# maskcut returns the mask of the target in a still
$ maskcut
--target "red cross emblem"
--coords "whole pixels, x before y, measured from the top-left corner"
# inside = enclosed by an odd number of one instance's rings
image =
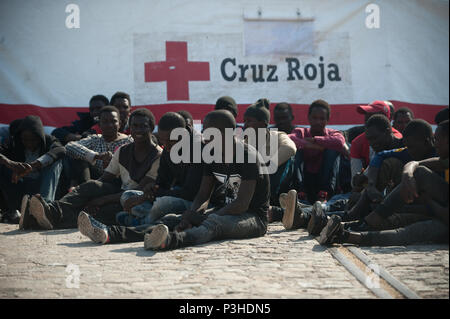
[[[167,82],[167,100],[189,100],[189,81],[210,81],[209,62],[194,62],[188,61],[187,42],[176,42],[166,41],[166,61],[144,63],[145,71],[145,82]]]

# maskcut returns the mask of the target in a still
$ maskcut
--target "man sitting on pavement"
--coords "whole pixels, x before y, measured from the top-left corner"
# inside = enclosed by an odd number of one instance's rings
[[[72,159],[69,163],[72,174],[71,178],[73,182],[71,186],[76,186],[85,182],[91,179],[97,179],[103,174],[104,170],[109,164],[112,158],[113,153],[121,146],[133,142],[132,138],[128,135],[119,132],[120,120],[119,111],[113,106],[105,106],[100,110],[99,117],[99,124],[102,134],[94,134],[80,140],[70,142],[66,145],[67,157]]]
[[[210,164],[204,164],[204,171],[201,186],[190,209],[179,215],[171,225],[160,224],[143,229],[120,227],[107,227],[86,214],[81,213],[78,220],[80,232],[95,242],[101,243],[128,242],[144,240],[144,248],[155,250],[166,250],[206,243],[214,240],[248,238],[263,236],[267,230],[267,222],[266,218],[270,195],[269,176],[260,171],[261,165],[258,161],[254,162],[249,160],[251,153],[257,159],[255,150],[239,141],[235,137],[225,134],[226,129],[234,130],[236,126],[235,119],[230,112],[223,110],[209,112],[204,121],[204,132],[213,127],[221,132],[221,139],[217,135],[212,141],[205,137],[207,143],[221,144],[222,152],[216,154],[222,159],[218,162],[213,160]],[[216,183],[223,189],[222,205],[211,209],[207,210],[213,189]],[[222,151],[229,142],[226,138],[232,138],[233,152],[226,154]],[[242,148],[244,163],[239,162],[236,151],[237,146]],[[232,159],[232,163],[224,163],[225,158]]]
[[[95,215],[105,223],[114,224],[116,213],[123,209],[120,203],[120,197],[124,191],[132,189],[141,190],[148,184],[155,182],[162,149],[153,143],[151,137],[155,124],[154,115],[147,109],[137,109],[130,115],[130,128],[133,142],[122,146],[115,152],[110,163],[99,180],[90,180],[78,186],[72,191],[59,200],[46,202],[41,196],[35,195],[30,198],[23,196],[21,211],[23,217],[21,221],[21,228],[26,229],[59,229],[76,227],[78,214],[83,209]]]
[[[335,243],[349,243],[364,246],[373,246],[404,245],[420,243],[448,243],[449,219],[448,209],[449,205],[449,175],[448,152],[448,133],[449,121],[447,120],[438,125],[435,135],[435,145],[439,157],[430,158],[420,161],[412,161],[405,165],[402,176],[402,181],[384,200],[374,211],[364,218],[366,229],[362,231],[355,231],[345,223],[341,223],[341,218],[336,215],[331,217],[327,224],[321,231],[319,242],[323,245],[329,245]],[[417,203],[425,206],[424,215],[419,219],[404,218],[402,210],[412,203]],[[359,224],[357,228],[361,228]]]

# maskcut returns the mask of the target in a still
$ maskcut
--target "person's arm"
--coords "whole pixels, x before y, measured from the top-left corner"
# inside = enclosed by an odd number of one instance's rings
[[[428,168],[434,172],[438,173],[442,173],[443,172],[447,169],[449,168],[449,164],[448,159],[443,160],[438,157],[433,157],[435,158],[431,158],[423,160],[418,162],[418,165],[427,167]]]
[[[212,193],[214,189],[215,181],[214,177],[209,175],[203,175],[199,190],[196,196],[195,197],[190,209],[189,208],[190,211],[199,212],[203,213],[207,208],[208,207],[211,196]]]
[[[343,135],[343,134],[338,131],[333,130],[329,129],[327,135],[323,136],[316,136],[312,139],[314,139],[314,143],[319,145],[327,149],[336,150],[334,151],[342,152],[344,148],[345,144],[345,139]]]
[[[73,141],[69,142],[66,146],[67,154],[71,157],[76,159],[80,159],[88,162],[94,165],[96,160],[95,157],[100,154],[94,150],[95,145],[97,141],[98,137],[94,136],[89,136],[89,137],[82,139],[78,141]]]
[[[202,181],[202,175],[203,169],[201,164],[192,164],[187,168],[185,177],[184,182],[181,186],[174,189],[161,189],[161,185],[158,184],[159,188],[156,196],[171,196],[181,198],[190,201],[194,199],[197,193]],[[159,180],[159,174],[158,177]]]
[[[279,133],[278,135],[277,133],[278,141],[278,150],[274,155],[274,156],[278,156],[278,166],[279,166],[287,162],[291,157],[295,155],[297,149],[295,144],[293,140],[289,138],[287,134],[283,133]]]

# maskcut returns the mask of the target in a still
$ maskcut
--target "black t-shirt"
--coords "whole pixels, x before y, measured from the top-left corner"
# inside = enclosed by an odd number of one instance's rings
[[[269,174],[260,174],[260,165],[258,160],[254,163],[249,163],[248,156],[248,147],[244,144],[244,163],[236,163],[236,159],[230,164],[218,163],[204,164],[204,176],[214,176],[216,183],[216,187],[210,203],[216,206],[222,207],[234,201],[237,197],[241,181],[246,180],[256,180],[255,190],[247,212],[256,213],[265,223],[267,220],[267,212],[269,207],[270,193],[270,185]]]

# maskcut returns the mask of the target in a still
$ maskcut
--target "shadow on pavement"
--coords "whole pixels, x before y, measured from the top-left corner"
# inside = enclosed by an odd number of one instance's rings
[[[71,243],[59,243],[56,245],[65,246],[71,248],[78,248],[93,247],[97,247],[102,245],[98,244],[97,244],[91,241],[81,241],[83,242]]]
[[[40,232],[41,235],[59,235],[70,234],[76,232],[78,232],[78,229],[76,228],[72,228],[74,229],[61,229],[57,230],[43,231]]]
[[[325,246],[319,245],[321,244],[316,244],[312,249],[312,251],[317,252],[323,252],[327,250],[327,247]]]
[[[398,246],[372,247],[359,247],[361,250],[379,254],[390,254],[398,252],[427,252],[443,250],[449,250],[449,244],[423,244],[421,245]]]
[[[10,236],[19,235],[24,235],[29,233],[33,231],[25,231],[17,229],[14,230],[6,232],[0,233],[0,235]]]
[[[147,250],[144,249],[144,247],[126,247],[124,248],[123,248],[111,250],[111,252],[122,253],[136,253],[136,256],[143,257],[151,257],[155,255],[156,253],[155,251]]]

